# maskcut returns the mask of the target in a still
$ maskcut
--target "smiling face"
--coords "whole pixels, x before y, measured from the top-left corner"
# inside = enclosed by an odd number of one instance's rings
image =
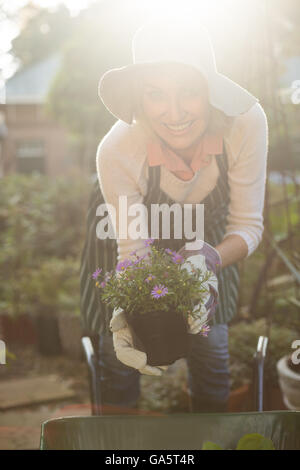
[[[173,63],[157,64],[149,67],[147,71],[142,74],[140,83],[141,91],[140,102],[141,100],[141,111],[144,119],[153,132],[163,140],[172,148],[177,151],[192,150],[207,128],[210,110],[206,81],[200,73],[191,67]]]

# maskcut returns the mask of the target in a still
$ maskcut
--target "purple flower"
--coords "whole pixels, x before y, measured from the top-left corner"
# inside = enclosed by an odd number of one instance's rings
[[[149,282],[155,278],[157,276],[155,276],[151,274],[145,279],[145,282],[149,283]]]
[[[104,281],[100,283],[100,287],[103,288],[106,286],[106,281],[105,283]]]
[[[166,251],[165,252],[171,255],[176,255],[176,251],[172,251],[172,250],[168,248],[164,250]]]
[[[172,261],[177,264],[183,263],[184,259],[181,255],[177,254],[174,254],[173,258],[172,256]]]
[[[108,281],[110,278],[111,280],[112,274],[111,270],[109,273],[108,271],[105,275],[105,281]]]
[[[132,261],[128,259],[126,259],[118,263],[116,267],[116,271],[121,272],[119,271],[124,271],[126,270],[128,266],[132,265]]]
[[[150,238],[146,240],[145,241],[144,243],[146,247],[148,247],[154,243],[154,239]]]
[[[144,255],[140,257],[138,256],[136,257],[138,258],[131,263],[135,266],[136,265],[146,257],[146,255]]]
[[[161,285],[156,285],[153,289],[151,293],[152,297],[157,299],[168,294],[168,288],[160,284]]]
[[[92,275],[93,279],[97,279],[98,277],[102,271],[102,270],[101,268],[97,268],[96,270]]]
[[[200,331],[201,335],[207,337],[210,330],[210,326],[206,325],[205,326],[204,325]]]
[[[135,256],[137,251],[138,250],[135,250],[131,252],[130,255],[131,256]]]

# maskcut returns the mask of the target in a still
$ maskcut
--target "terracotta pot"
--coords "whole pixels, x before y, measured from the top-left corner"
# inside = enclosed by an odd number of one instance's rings
[[[232,391],[231,391],[228,402],[228,412],[240,412],[249,411],[250,404],[251,398],[251,388],[249,384],[245,384],[238,388]]]
[[[57,317],[53,314],[41,314],[36,317],[36,322],[38,334],[38,344],[39,352],[44,355],[48,356],[61,354],[61,344],[59,334]]]
[[[11,344],[29,345],[36,344],[37,340],[37,334],[35,322],[31,314],[21,314],[14,317],[6,314],[0,314],[0,338],[4,340],[6,343]]]
[[[68,356],[79,360],[84,359],[84,353],[81,341],[82,333],[82,329],[81,324],[80,317],[76,315],[64,314],[59,314],[58,317],[59,334],[62,347],[63,351]]]
[[[19,344],[24,345],[31,345],[37,343],[37,334],[35,322],[31,314],[20,314],[16,319],[15,327],[16,329],[16,339]]]
[[[16,339],[16,334],[15,332],[13,319],[10,315],[3,313],[0,316],[0,331],[1,339],[5,341],[7,344],[12,343],[14,343]]]
[[[152,366],[165,365],[170,365],[180,358],[186,357],[188,348],[188,325],[186,320],[180,312],[172,311],[151,312],[146,314],[134,313],[130,315],[126,314],[126,318],[132,332],[136,347],[146,352],[147,356],[147,363]]]
[[[275,385],[271,384],[270,385],[266,384],[264,392],[264,411],[284,410],[288,409],[285,404],[284,402],[282,393],[280,387]]]

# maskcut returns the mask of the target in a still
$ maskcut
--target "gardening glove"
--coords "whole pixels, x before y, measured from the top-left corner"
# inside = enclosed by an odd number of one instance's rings
[[[167,369],[169,366],[159,366],[155,367],[147,364],[147,357],[146,353],[137,349],[133,345],[133,337],[125,317],[123,309],[119,308],[118,309],[114,309],[112,318],[110,322],[110,329],[113,333],[113,342],[116,355],[119,361],[130,367],[137,369],[142,374],[158,376],[162,376],[162,371]]]
[[[210,272],[210,278],[203,284],[207,291],[202,300],[201,304],[195,306],[193,310],[196,314],[195,316],[188,315],[189,333],[196,334],[200,332],[204,335],[208,332],[206,325],[208,321],[215,312],[218,302],[218,284],[217,273],[221,268],[222,263],[221,258],[217,250],[207,243],[198,239],[196,242],[188,243],[178,252],[185,260],[191,263],[184,262],[183,265],[191,274],[193,267],[202,269],[200,270],[205,276],[208,271]]]

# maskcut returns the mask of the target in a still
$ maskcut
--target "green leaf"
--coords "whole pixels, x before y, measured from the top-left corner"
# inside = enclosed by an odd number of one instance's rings
[[[247,434],[240,439],[237,445],[236,451],[237,450],[275,450],[275,448],[272,441],[269,439],[257,433],[253,433],[251,434]]]
[[[203,443],[202,450],[223,450],[222,447],[221,447],[215,443],[214,443],[210,441],[206,441],[204,442]]]

